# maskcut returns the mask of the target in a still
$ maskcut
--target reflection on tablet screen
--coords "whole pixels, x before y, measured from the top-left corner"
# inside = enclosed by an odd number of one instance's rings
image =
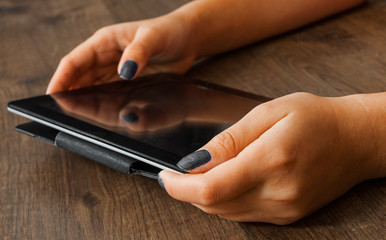
[[[240,119],[253,108],[261,102],[199,85],[192,81],[182,81],[166,74],[155,78],[127,81],[122,81],[73,91],[58,93],[52,95],[59,107],[54,111],[59,111],[78,119],[120,134],[136,140],[181,156],[185,155],[196,150],[207,142],[213,137]]]

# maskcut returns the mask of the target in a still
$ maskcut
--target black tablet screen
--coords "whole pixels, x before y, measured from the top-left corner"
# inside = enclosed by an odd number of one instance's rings
[[[40,123],[126,155],[161,168],[164,167],[178,171],[182,171],[175,164],[184,156],[200,148],[216,135],[236,122],[257,105],[269,99],[228,88],[187,78],[172,74],[156,74],[129,81],[121,81],[75,90],[14,101],[7,105],[10,110]]]
[[[260,103],[258,100],[235,95],[190,81],[185,81],[178,79],[173,75],[160,75],[161,77],[142,79],[131,81],[122,81],[78,90],[59,93],[52,95],[56,102],[57,106],[52,105],[54,111],[60,111],[70,116],[125,136],[140,142],[166,151],[181,157],[196,150],[205,144],[213,137],[240,119],[255,106]]]

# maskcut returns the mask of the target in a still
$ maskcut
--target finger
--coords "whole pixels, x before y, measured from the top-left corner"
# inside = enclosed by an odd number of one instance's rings
[[[228,201],[237,197],[254,187],[256,187],[263,182],[265,175],[261,173],[265,167],[264,164],[259,165],[257,161],[262,158],[261,154],[259,152],[259,147],[256,143],[244,149],[243,153],[236,157],[217,166],[206,173],[192,174],[177,174],[167,171],[163,171],[159,174],[159,178],[162,179],[165,188],[170,195],[179,200],[204,206],[212,206],[221,202]],[[251,164],[254,160],[257,164]]]
[[[183,175],[174,173],[167,171],[162,171],[159,175],[159,177],[162,181],[169,195],[178,200],[203,206],[211,206],[219,202],[228,200],[248,190],[251,186],[251,184],[244,182],[238,182],[236,187],[232,182],[232,177],[227,175],[226,179],[218,179],[202,174],[185,174]],[[226,184],[222,181],[228,182]]]
[[[134,39],[125,49],[118,65],[118,72],[121,78],[126,79],[130,79],[134,78],[140,74],[146,66],[148,61],[150,57],[155,55],[161,51],[164,44],[157,36],[154,36],[154,32],[148,31],[138,31]]]
[[[282,111],[270,106],[277,106],[269,102],[256,107],[238,122],[233,125],[216,136],[200,149],[200,150],[188,155],[179,161],[177,165],[182,169],[194,173],[205,172],[222,163],[237,156],[246,146],[255,140],[269,128],[286,116],[286,111]]]
[[[274,211],[270,207],[271,201],[262,199],[259,195],[259,191],[262,187],[254,188],[235,198],[225,202],[221,202],[217,204],[210,206],[205,206],[198,204],[192,204],[196,207],[207,213],[217,215],[239,215],[254,211],[261,213],[260,214],[260,218],[265,215],[271,211]]]
[[[264,187],[264,186],[250,190],[235,199],[210,206],[204,206],[197,204],[192,204],[208,214],[212,214],[220,216],[220,217],[235,221],[247,222],[251,221],[256,222],[267,222],[279,224],[285,220],[294,219],[296,213],[291,206],[284,201],[276,201],[273,199],[262,199],[260,192]]]
[[[293,175],[289,173],[294,157],[292,154],[297,146],[292,145],[294,132],[292,129],[294,115],[289,115],[277,123],[262,136],[247,147],[235,158],[225,163],[239,159],[249,158],[249,161],[239,163],[250,165],[248,172],[244,172],[244,178],[251,174],[258,175],[261,179],[259,184],[247,191],[227,201],[220,201],[215,204],[208,206],[194,204],[199,208],[208,213],[218,215],[224,218],[236,221],[249,221],[268,222],[281,225],[291,223],[308,213],[301,206],[307,206],[307,198],[299,197],[299,185],[293,183]],[[221,165],[209,171],[210,173],[220,167]],[[255,163],[251,161],[255,159]]]
[[[118,64],[123,48],[117,43],[115,33],[115,27],[106,27],[99,30],[87,40],[79,45],[62,59],[49,84],[46,92],[47,94],[67,90],[78,80],[78,77],[84,74],[88,71],[93,72],[95,69],[108,66],[112,64]],[[88,74],[87,82],[83,77],[82,81],[89,83],[93,81],[94,74]]]
[[[95,58],[95,53],[93,49],[92,41],[87,40],[72,51],[61,60],[58,67],[53,76],[47,88],[46,93],[49,94],[61,91],[67,90],[72,85],[74,81],[76,76],[82,74],[85,70],[89,68],[94,64]]]
[[[288,121],[284,118],[271,128],[259,139],[257,139],[244,148],[236,157],[224,162],[208,171],[204,173],[178,175],[166,171],[162,171],[159,176],[162,180],[167,191],[171,196],[179,200],[206,206],[216,204],[233,199],[252,188],[256,188],[265,181],[270,178],[270,174],[284,161],[282,150],[273,151],[277,141],[276,136],[285,129],[288,129]],[[260,192],[262,198],[272,198],[275,191]],[[283,192],[284,195],[278,197],[286,198],[286,192]],[[286,181],[286,179],[281,179],[281,181]]]
[[[70,87],[71,90],[90,86],[109,82],[120,79],[116,73],[115,68],[116,70],[116,65],[111,65],[109,66],[103,67],[99,67],[95,69],[88,71],[85,72],[77,77],[77,78]]]

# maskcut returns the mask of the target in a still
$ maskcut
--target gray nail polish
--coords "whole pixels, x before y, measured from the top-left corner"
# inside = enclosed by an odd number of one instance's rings
[[[135,113],[131,112],[129,113],[121,116],[122,120],[123,120],[129,123],[133,123],[138,122],[139,118],[139,116]]]
[[[158,183],[165,191],[165,187],[162,179],[158,173]]]
[[[133,78],[136,73],[138,68],[138,64],[135,61],[131,60],[127,60],[123,65],[120,71],[120,77],[124,79],[129,80]]]
[[[177,164],[178,167],[186,171],[189,171],[202,165],[210,161],[212,157],[211,156],[209,152],[207,150],[203,149],[192,153],[186,156],[180,160]]]

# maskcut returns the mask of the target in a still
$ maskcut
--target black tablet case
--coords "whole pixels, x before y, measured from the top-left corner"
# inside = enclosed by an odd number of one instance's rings
[[[15,129],[19,132],[29,135],[37,139],[64,149],[97,162],[126,174],[137,174],[156,179],[158,174],[161,170],[142,162],[140,162],[122,154],[110,150],[95,144],[86,141],[60,131],[51,128],[36,122],[30,122],[17,126]]]

